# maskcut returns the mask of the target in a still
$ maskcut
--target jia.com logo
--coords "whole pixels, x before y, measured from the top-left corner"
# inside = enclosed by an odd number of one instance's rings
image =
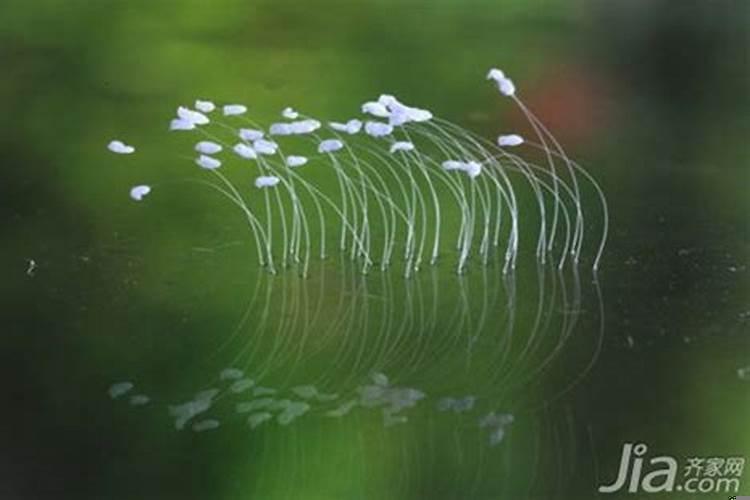
[[[745,457],[690,457],[683,462],[681,470],[678,460],[670,456],[658,456],[651,458],[646,457],[648,446],[642,443],[636,444],[624,443],[618,474],[614,482],[608,485],[603,485],[598,488],[599,493],[614,493],[619,491],[653,493],[685,492],[690,493],[734,493],[738,492],[745,463]]]

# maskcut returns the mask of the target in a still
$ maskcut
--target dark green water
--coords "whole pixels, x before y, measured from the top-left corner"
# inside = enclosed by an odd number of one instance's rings
[[[365,2],[11,1],[0,4],[2,219],[0,305],[3,321],[2,363],[6,385],[1,447],[0,499],[463,499],[729,498],[720,479],[738,478],[739,494],[750,494],[749,472],[726,467],[735,458],[750,459],[750,382],[737,371],[750,365],[748,235],[748,8],[743,2],[532,2],[510,1]],[[164,130],[177,105],[202,97],[249,104],[254,118],[267,123],[289,104],[322,119],[344,119],[365,101],[387,91],[491,139],[501,132],[531,133],[516,109],[498,97],[483,75],[495,65],[511,74],[524,100],[600,183],[608,198],[612,231],[599,274],[589,270],[595,241],[587,240],[583,265],[558,272],[523,252],[516,274],[503,276],[501,258],[456,277],[451,256],[406,281],[397,270],[361,276],[352,262],[335,255],[323,263],[315,261],[307,280],[290,271],[273,277],[258,269],[254,245],[240,214],[214,193],[186,181],[201,176],[180,154],[192,141]],[[218,374],[237,365],[279,399],[301,400],[292,388],[311,384],[338,399],[311,401],[309,412],[285,426],[274,419],[252,428],[235,409],[250,393],[225,392],[204,416],[222,422],[214,431],[176,430],[168,407],[188,401],[198,391],[230,385]],[[615,482],[624,444],[647,444],[641,478],[665,466],[649,459],[673,456],[677,467],[673,492],[626,492],[600,493],[598,487]],[[376,407],[358,407],[340,418],[325,415],[353,398],[382,371],[394,393],[415,401],[392,422]],[[144,407],[108,397],[110,384],[128,380],[151,399]],[[133,158],[115,157],[104,148],[110,138],[124,138],[139,147]],[[126,191],[141,181],[156,186],[147,204],[132,203]],[[470,408],[446,411],[445,398],[476,397]],[[481,426],[490,411],[505,423]],[[689,458],[704,458],[700,470],[687,468]],[[710,474],[709,459],[722,460],[718,474]],[[521,232],[534,247],[535,225]],[[703,484],[711,492],[678,491]],[[594,215],[591,234],[601,228]]]

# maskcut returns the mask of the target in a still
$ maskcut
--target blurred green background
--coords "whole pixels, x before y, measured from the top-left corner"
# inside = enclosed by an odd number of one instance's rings
[[[736,373],[750,363],[748,253],[750,92],[750,4],[743,1],[338,1],[6,0],[0,4],[0,146],[2,369],[5,384],[0,454],[0,498],[399,499],[642,498],[636,494],[597,494],[597,487],[615,478],[623,442],[647,442],[653,456],[750,456],[750,384]],[[347,118],[363,101],[388,92],[491,139],[498,131],[524,130],[520,114],[483,81],[487,68],[500,66],[514,79],[524,100],[601,183],[609,199],[613,232],[599,277],[605,322],[599,331],[598,296],[589,271],[581,269],[583,312],[560,363],[549,379],[508,381],[515,389],[498,388],[497,406],[517,417],[505,441],[491,448],[476,430],[476,415],[441,420],[427,409],[404,425],[388,429],[367,413],[333,422],[320,419],[251,431],[239,420],[209,433],[176,432],[165,408],[204,387],[232,360],[243,340],[220,347],[232,334],[257,284],[264,294],[270,280],[255,268],[254,249],[240,217],[226,202],[196,186],[173,182],[200,176],[177,152],[188,143],[164,130],[177,105],[203,98],[248,104],[255,119],[269,123],[288,104],[317,117]],[[494,391],[486,379],[441,360],[424,373],[411,373],[405,357],[402,381],[431,395],[443,389],[470,394]],[[280,297],[302,285],[322,297],[322,317],[333,319],[352,278],[333,262],[314,270],[327,281],[278,278],[273,286]],[[537,309],[537,277],[532,271],[518,274],[519,335],[529,334]],[[488,285],[477,272],[468,278],[471,291],[493,290],[500,298],[483,312],[489,329],[505,321],[502,281],[492,267]],[[109,384],[131,378],[155,399],[148,408],[134,409],[108,399]],[[434,321],[407,323],[407,334],[450,338],[450,307],[438,307]],[[418,278],[426,296],[437,286],[449,305],[462,291],[451,269]],[[127,198],[128,188],[143,181],[159,186],[146,207]],[[138,145],[137,158],[113,157],[104,147],[114,137]],[[411,313],[396,274],[392,316],[400,320]],[[254,308],[239,338],[251,343],[260,312]],[[329,376],[354,377],[348,354]],[[544,331],[560,333],[565,313],[553,315]],[[317,367],[294,366],[289,356],[301,384]],[[548,400],[570,381],[578,382],[560,398]],[[369,325],[345,334],[381,327],[374,312]],[[278,315],[265,324],[272,331],[284,323]],[[725,493],[705,493],[695,498],[727,498]],[[741,493],[750,494],[750,478],[744,477]],[[533,374],[534,358],[519,371]],[[368,285],[383,294],[377,277]],[[687,498],[676,491],[661,498]]]

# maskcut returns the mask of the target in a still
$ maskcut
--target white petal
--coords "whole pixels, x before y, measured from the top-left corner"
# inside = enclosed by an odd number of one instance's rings
[[[107,146],[110,151],[117,154],[132,154],[136,149],[132,146],[124,144],[122,141],[117,140],[113,140]]]
[[[399,109],[392,110],[389,119],[389,124],[392,126],[401,126],[409,121],[409,114],[405,108],[397,108]]]
[[[195,129],[196,126],[194,122],[186,120],[179,118],[174,118],[170,123],[170,130],[190,130]]]
[[[290,123],[289,125],[293,134],[308,134],[313,132],[321,127],[321,123],[319,121],[312,119],[303,120]]]
[[[463,169],[471,178],[475,178],[480,175],[482,169],[482,165],[480,163],[472,161],[465,164],[464,169]]]
[[[351,135],[356,134],[361,130],[362,126],[362,122],[357,119],[352,119],[345,123],[333,122],[329,123],[330,128],[337,131],[347,133]]]
[[[180,119],[194,123],[196,125],[201,125],[208,124],[210,121],[207,116],[202,113],[198,111],[191,110],[185,107],[180,106],[177,111],[178,116]]]
[[[243,105],[239,104],[231,104],[223,106],[223,115],[228,116],[240,115],[246,113],[247,107]]]
[[[499,146],[517,146],[523,143],[524,139],[520,135],[514,134],[507,135],[503,135],[499,136],[497,141]]]
[[[406,141],[399,141],[392,144],[390,148],[390,153],[394,153],[400,151],[411,151],[415,149],[413,143]]]
[[[219,168],[221,165],[221,161],[215,158],[206,155],[202,155],[196,159],[196,164],[205,169],[211,170]]]
[[[512,81],[508,78],[504,78],[498,82],[498,87],[501,93],[507,96],[511,96],[515,94],[515,86]]]
[[[505,76],[502,70],[495,68],[491,68],[487,74],[486,79],[491,80],[498,82],[501,80],[505,79]]]
[[[447,171],[460,170],[464,170],[465,166],[464,162],[453,160],[449,160],[442,162],[442,168]]]
[[[346,124],[346,132],[351,135],[356,134],[361,130],[363,125],[361,121],[357,119],[350,119]]]
[[[386,136],[391,134],[393,130],[393,126],[389,124],[380,122],[376,122],[368,121],[365,125],[365,132],[369,135],[373,137],[381,137]]]
[[[342,132],[346,132],[347,130],[347,124],[338,122],[329,122],[328,124],[331,129]]]
[[[363,104],[361,109],[363,113],[370,114],[374,116],[381,117],[387,117],[391,114],[386,107],[386,106],[378,102],[371,101]]]
[[[297,156],[291,155],[286,158],[286,162],[287,166],[294,168],[294,167],[298,167],[304,165],[308,162],[307,158],[303,156]]]
[[[251,142],[260,139],[264,136],[264,132],[260,130],[254,129],[241,128],[238,135],[243,140]]]
[[[141,201],[145,196],[149,194],[151,190],[150,186],[146,185],[139,185],[134,187],[130,191],[130,196],[133,200],[137,201]]]
[[[331,153],[339,150],[343,148],[344,144],[340,140],[334,139],[329,139],[321,142],[318,147],[318,153]]]
[[[205,154],[215,154],[222,151],[222,146],[214,142],[210,141],[199,141],[195,146],[195,150],[200,153]]]
[[[257,154],[255,150],[250,146],[243,143],[238,143],[233,147],[233,151],[238,155],[243,158],[252,160],[257,158]]]
[[[284,136],[292,134],[292,129],[289,123],[273,123],[268,130],[271,135],[279,135]]]
[[[378,102],[380,104],[387,107],[390,107],[396,104],[399,104],[399,101],[392,95],[391,95],[384,94],[379,97]]]
[[[194,105],[197,110],[204,113],[209,113],[215,110],[216,106],[213,102],[206,100],[196,100]]]
[[[408,115],[410,121],[418,122],[422,122],[431,120],[434,117],[430,111],[418,108],[414,108],[410,107],[407,111]]]
[[[276,186],[280,181],[279,177],[273,176],[258,176],[255,181],[255,185],[258,189]]]
[[[265,155],[274,155],[277,151],[278,146],[275,142],[262,139],[258,139],[253,142],[253,147],[257,153]]]
[[[300,114],[290,107],[286,107],[282,112],[283,117],[288,119],[293,120],[297,119],[299,115]]]

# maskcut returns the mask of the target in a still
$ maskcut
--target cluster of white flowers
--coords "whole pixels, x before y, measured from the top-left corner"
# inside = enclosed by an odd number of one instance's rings
[[[284,260],[292,253],[299,262],[300,246],[310,247],[308,213],[301,201],[312,199],[322,225],[325,215],[321,206],[332,206],[340,221],[342,247],[348,239],[365,262],[364,269],[372,264],[369,216],[390,213],[390,220],[381,223],[392,226],[404,222],[407,250],[407,275],[421,264],[427,231],[415,226],[434,218],[435,237],[430,261],[435,264],[440,244],[440,198],[437,191],[445,187],[463,215],[459,232],[460,257],[457,271],[462,272],[472,248],[479,248],[485,263],[491,246],[497,246],[501,224],[492,222],[505,210],[512,216],[504,272],[514,267],[517,253],[519,209],[506,171],[521,173],[532,185],[541,217],[537,253],[542,261],[553,246],[558,232],[565,232],[560,266],[571,253],[578,262],[584,230],[578,178],[579,173],[594,185],[606,213],[606,200],[596,182],[569,158],[543,125],[518,99],[513,81],[495,67],[485,77],[496,85],[499,92],[515,101],[532,126],[539,140],[528,145],[545,151],[549,169],[528,163],[505,149],[526,144],[524,137],[513,133],[498,135],[494,144],[444,120],[436,119],[430,111],[402,103],[394,95],[384,94],[359,106],[364,117],[324,123],[287,106],[280,113],[281,119],[263,128],[247,117],[248,107],[237,103],[218,106],[209,100],[197,99],[191,107],[179,106],[168,128],[174,131],[194,131],[202,136],[194,145],[196,165],[217,175],[222,184],[230,181],[218,170],[234,159],[255,161],[259,170],[252,183],[257,189],[277,189],[275,196],[281,221]],[[257,245],[266,254],[258,259],[274,273],[271,238],[275,235],[270,226],[274,218],[268,215],[264,226],[241,199],[244,189],[228,184],[218,189],[249,214]],[[312,185],[307,175],[295,170],[317,160],[332,165],[342,191],[338,199]],[[391,261],[396,230],[385,226],[387,241],[380,259],[386,267]],[[287,141],[296,144],[305,139],[315,145],[315,152],[286,154]],[[135,147],[114,139],[106,147],[115,154],[129,155],[135,152]],[[411,192],[413,199],[405,199],[400,207],[384,178],[393,178],[400,192]],[[151,191],[150,185],[140,184],[131,189],[130,198],[141,202]],[[598,265],[606,237],[605,227],[594,267]],[[287,192],[291,210],[284,209],[280,191]],[[486,227],[476,230],[468,227],[480,219]],[[351,190],[354,185],[364,186],[361,194]],[[295,185],[311,196],[298,196]],[[379,164],[391,171],[383,178]],[[451,172],[464,173],[467,183]],[[551,206],[551,225],[545,218]],[[374,202],[380,210],[367,210]],[[381,188],[389,192],[370,193]],[[266,210],[270,210],[266,191]],[[565,167],[556,169],[556,161]],[[368,157],[360,162],[360,154]],[[389,163],[386,154],[395,160]]]

